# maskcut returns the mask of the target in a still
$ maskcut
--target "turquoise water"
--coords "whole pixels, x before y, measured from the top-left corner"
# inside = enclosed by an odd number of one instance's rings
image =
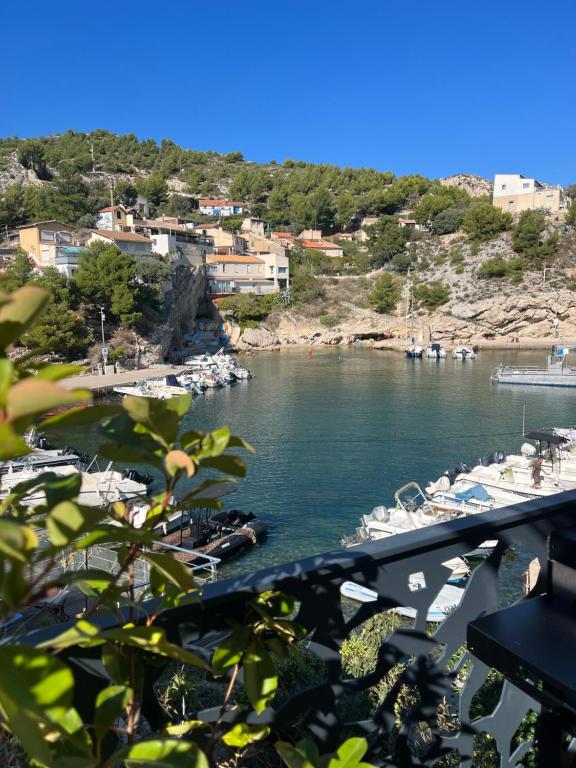
[[[341,535],[353,532],[361,515],[381,503],[392,503],[395,489],[414,479],[423,485],[460,461],[472,462],[480,456],[497,449],[508,451],[520,448],[524,406],[527,429],[547,425],[568,425],[576,422],[576,391],[531,387],[498,386],[490,382],[490,370],[501,361],[529,365],[543,362],[544,352],[480,352],[477,361],[409,360],[396,353],[354,348],[317,348],[309,360],[305,349],[285,350],[238,358],[256,374],[254,379],[195,398],[185,427],[206,430],[225,424],[254,445],[257,455],[248,457],[248,477],[241,481],[229,504],[255,513],[268,521],[270,534],[263,544],[225,567],[226,576],[338,548]],[[93,432],[66,435],[67,442],[94,452],[96,440]]]

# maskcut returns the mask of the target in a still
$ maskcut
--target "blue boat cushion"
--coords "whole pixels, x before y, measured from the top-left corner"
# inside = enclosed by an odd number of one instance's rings
[[[481,501],[488,501],[492,498],[483,486],[479,484],[477,484],[465,491],[456,493],[454,494],[457,499],[464,501],[475,499]]]

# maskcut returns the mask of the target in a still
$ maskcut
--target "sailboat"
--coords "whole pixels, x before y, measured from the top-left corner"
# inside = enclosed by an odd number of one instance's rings
[[[408,281],[407,285],[408,293],[406,304],[405,319],[405,332],[406,344],[405,353],[406,357],[411,359],[422,358],[424,352],[423,347],[417,344],[414,335],[409,336],[408,329],[408,317],[412,318],[411,310],[412,308],[412,298],[411,283]]]

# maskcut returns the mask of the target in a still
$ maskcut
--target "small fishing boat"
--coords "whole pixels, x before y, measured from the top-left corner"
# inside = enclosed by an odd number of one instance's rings
[[[501,364],[494,369],[491,376],[491,380],[501,384],[520,384],[534,386],[576,387],[576,368],[568,365],[568,354],[574,347],[564,346],[553,348],[552,353],[547,358],[546,365],[530,367],[524,366],[508,366]]]
[[[406,357],[412,359],[418,358],[422,358],[423,352],[423,348],[420,346],[413,343],[408,345],[405,351]]]
[[[426,357],[430,359],[443,359],[447,357],[446,351],[442,345],[436,342],[431,342],[426,351]]]
[[[470,360],[475,360],[478,356],[471,346],[458,345],[452,352],[452,359],[458,359],[463,361]]]

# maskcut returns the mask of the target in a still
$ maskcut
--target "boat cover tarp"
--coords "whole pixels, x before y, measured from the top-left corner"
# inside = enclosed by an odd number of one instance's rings
[[[473,499],[480,501],[489,501],[491,497],[485,488],[481,484],[476,484],[467,490],[462,492],[458,492],[454,494],[454,497],[462,501],[467,501]]]
[[[533,431],[525,434],[526,439],[533,440],[543,442],[553,445],[559,445],[568,442],[567,438],[560,435],[555,434],[551,432],[541,431]]]

